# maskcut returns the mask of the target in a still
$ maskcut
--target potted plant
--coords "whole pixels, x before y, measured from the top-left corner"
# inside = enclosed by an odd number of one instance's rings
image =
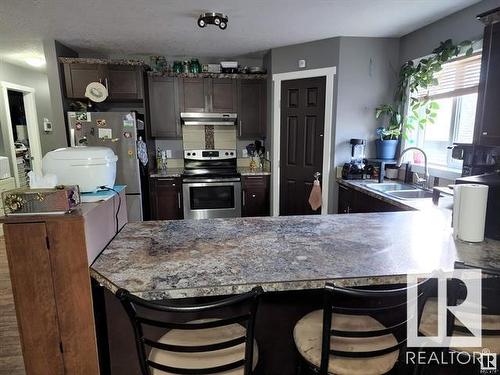
[[[376,119],[387,118],[387,126],[377,128],[376,133],[377,131],[376,150],[378,159],[386,159],[391,160],[395,158],[396,152],[398,146],[402,128],[402,117],[398,109],[392,105],[382,105],[376,108]]]

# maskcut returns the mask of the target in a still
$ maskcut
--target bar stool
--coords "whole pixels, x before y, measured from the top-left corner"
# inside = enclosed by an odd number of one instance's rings
[[[254,326],[259,294],[263,292],[261,287],[256,287],[247,293],[207,303],[195,305],[181,305],[172,301],[153,302],[142,299],[123,289],[119,289],[116,293],[127,313],[133,326],[136,344],[142,375],[179,374],[200,374],[251,375],[257,364],[258,358],[258,349],[254,337]],[[194,314],[201,315],[201,319],[186,321],[181,318]],[[158,334],[157,330],[160,330],[161,337],[157,338]],[[150,331],[156,330],[155,335]]]
[[[376,375],[388,373],[392,370],[406,344],[407,302],[408,288],[384,289],[372,290],[339,287],[328,283],[325,289],[325,298],[323,310],[317,310],[308,314],[298,321],[294,328],[294,338],[297,349],[307,370],[324,375],[330,374],[345,375]],[[410,288],[418,288],[418,298],[427,298],[430,288],[428,279]],[[419,319],[422,311],[419,311],[418,316],[413,318]],[[301,366],[300,372],[305,369]]]
[[[482,274],[488,276],[482,279],[482,348],[453,347],[448,349],[453,351],[470,353],[471,355],[487,349],[492,353],[500,353],[500,270],[482,269]],[[438,311],[437,298],[430,297],[425,304],[422,317],[419,328],[420,333],[426,336],[437,336],[437,330]],[[452,316],[447,328],[448,335],[463,336],[471,335],[459,320]],[[462,283],[457,280],[450,284],[452,289],[451,294],[455,296],[449,303],[456,306],[466,296],[467,292]],[[457,262],[454,268],[470,269],[475,268]]]

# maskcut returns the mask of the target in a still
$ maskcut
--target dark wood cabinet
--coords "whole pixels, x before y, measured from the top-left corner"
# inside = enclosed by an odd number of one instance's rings
[[[338,214],[359,213],[382,212],[388,212],[405,211],[405,209],[359,191],[343,185],[339,183],[338,210]]]
[[[104,64],[65,63],[63,67],[65,80],[66,93],[66,97],[72,99],[85,99],[85,91],[88,84],[92,82],[100,82],[108,88],[109,96],[109,101],[118,101],[141,100],[143,96],[142,67],[138,66]]]
[[[242,176],[242,217],[266,216],[270,216],[270,208],[269,175],[265,175],[261,176]]]
[[[180,122],[179,107],[178,78],[170,77],[149,76],[148,80],[149,104],[149,112],[151,136],[153,137],[175,139],[182,138],[182,134]]]
[[[240,79],[238,83],[238,137],[242,139],[260,139],[266,137],[267,125],[266,127],[267,117],[267,95],[266,80],[250,80]]]
[[[180,102],[181,112],[226,112],[233,113],[237,112],[237,89],[236,80],[232,79],[202,78],[183,78],[180,84]]]
[[[136,66],[122,65],[107,65],[107,74],[105,80],[108,88],[110,100],[133,99],[142,99],[143,97],[142,70],[137,68]]]
[[[488,146],[500,146],[500,107],[498,104],[498,98],[500,98],[500,23],[488,24],[485,28],[483,43],[480,81],[478,93],[474,141],[477,144]]]
[[[156,178],[152,178],[150,182],[150,190],[151,212],[153,220],[170,220],[183,219],[182,190],[182,181],[180,178],[166,177],[160,177]]]

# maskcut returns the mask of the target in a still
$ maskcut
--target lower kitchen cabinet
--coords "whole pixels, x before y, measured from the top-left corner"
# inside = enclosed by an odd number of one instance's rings
[[[269,181],[269,175],[263,175],[261,176],[242,176],[242,217],[263,216],[270,216]]]
[[[182,190],[182,180],[177,177],[159,177],[157,178],[152,178],[150,182],[150,191],[151,213],[153,220],[172,220],[183,219]]]
[[[387,212],[404,211],[406,210],[404,209],[362,192],[345,186],[339,183],[338,210],[338,214],[351,213]]]

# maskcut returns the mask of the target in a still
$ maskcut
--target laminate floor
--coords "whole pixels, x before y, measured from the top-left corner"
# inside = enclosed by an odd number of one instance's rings
[[[15,310],[7,260],[4,238],[0,236],[0,375],[25,375],[25,371],[23,361],[20,343]]]

